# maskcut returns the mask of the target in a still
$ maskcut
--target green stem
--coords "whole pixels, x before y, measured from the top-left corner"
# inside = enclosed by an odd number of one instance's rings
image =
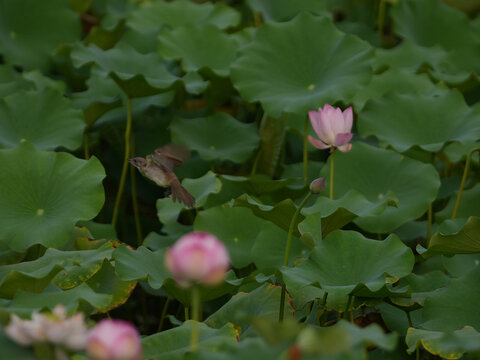
[[[161,317],[158,328],[158,332],[160,332],[163,328],[164,320],[165,320],[168,309],[169,304],[171,300],[171,298],[172,297],[168,296],[164,304],[162,312]]]
[[[305,121],[304,133],[303,146],[303,180],[305,186],[307,184],[308,176],[308,140],[309,124],[309,120],[308,115]]]
[[[331,151],[330,160],[330,180],[329,186],[330,188],[329,197],[332,201],[333,197],[333,191],[334,173],[334,157],[335,151],[332,147],[333,150]]]
[[[129,96],[127,99],[127,119],[125,133],[125,152],[124,159],[119,187],[116,197],[114,209],[112,219],[112,225],[115,227],[117,221],[120,204],[124,189],[126,180],[128,165],[128,160],[130,156],[130,137],[132,125],[132,101]]]
[[[469,170],[471,161],[471,157],[474,152],[476,151],[480,151],[480,148],[476,148],[472,150],[471,150],[467,157],[464,171],[461,183],[457,197],[454,209],[452,216],[452,221],[456,218],[458,211],[463,191],[467,177]]]
[[[84,154],[85,160],[89,160],[90,156],[89,145],[89,128],[88,125],[85,129],[84,134]]]
[[[195,284],[192,289],[192,329],[190,346],[191,352],[195,352],[198,348],[199,336],[199,330],[198,326],[200,321],[201,315],[201,299],[200,288]]]
[[[378,14],[377,23],[378,29],[378,33],[380,44],[381,42],[382,44],[385,19],[386,7],[386,2],[385,0],[381,0],[379,1]]]
[[[344,314],[344,318],[346,318],[347,317],[349,312],[350,312],[350,309],[353,297],[351,294],[349,294],[347,303],[345,312]]]
[[[320,326],[324,326],[323,325],[328,319],[328,310],[326,305],[328,294],[326,291],[322,299],[323,312],[321,317],[319,321]]]
[[[139,210],[138,199],[136,189],[136,171],[135,167],[131,166],[130,168],[131,188],[132,201],[134,213],[135,226],[136,230],[137,240],[137,245],[140,246],[142,245],[143,239],[140,219]],[[131,154],[133,155],[135,152],[134,148],[135,144],[132,136],[131,143]]]
[[[310,190],[303,200],[297,208],[290,222],[285,251],[284,262],[284,266],[288,266],[289,261],[289,257],[292,240],[293,230],[298,216],[300,212],[310,197],[311,197],[312,193]],[[279,321],[283,321],[285,300],[286,287],[283,283],[281,291],[281,297],[279,313]]]
[[[188,321],[190,319],[189,312],[189,308],[190,307],[186,306],[184,308],[184,313],[185,321]]]

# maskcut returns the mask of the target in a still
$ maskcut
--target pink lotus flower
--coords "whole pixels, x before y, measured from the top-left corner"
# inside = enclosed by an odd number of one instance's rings
[[[318,149],[326,149],[336,147],[343,152],[350,152],[352,145],[349,143],[354,135],[351,132],[353,121],[353,112],[351,106],[342,112],[340,108],[334,108],[328,104],[325,104],[323,110],[321,107],[318,111],[309,111],[309,117],[314,130],[320,140],[307,136],[311,144]]]
[[[142,351],[141,343],[139,334],[136,328],[130,323],[120,320],[104,319],[98,323],[94,329],[89,334],[87,342],[87,353],[95,360],[137,360],[141,359]]]
[[[180,238],[173,247],[167,250],[165,260],[167,269],[171,272],[177,282],[180,286],[187,287],[195,283],[199,283],[207,285],[214,285],[219,283],[224,279],[226,271],[228,270],[230,261],[228,253],[223,243],[214,236],[205,232],[192,232]]]

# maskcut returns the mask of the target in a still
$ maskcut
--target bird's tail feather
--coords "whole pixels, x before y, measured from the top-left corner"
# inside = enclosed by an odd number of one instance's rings
[[[171,183],[172,200],[175,202],[178,201],[183,203],[188,207],[194,207],[195,203],[195,199],[193,197],[180,183],[178,179],[174,179]]]

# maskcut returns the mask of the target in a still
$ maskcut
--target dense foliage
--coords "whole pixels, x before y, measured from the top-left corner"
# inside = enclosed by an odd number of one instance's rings
[[[69,315],[82,311],[91,326],[107,316],[132,322],[142,336],[143,359],[341,359],[478,358],[480,351],[480,186],[478,182],[478,141],[480,137],[480,1],[442,0],[247,0],[197,1],[183,0],[0,0],[0,305],[0,349],[4,359],[31,359],[52,357],[45,349],[17,346],[1,329],[15,316],[29,319],[34,311],[48,311],[63,303]],[[192,321],[192,291],[177,284],[165,266],[165,253],[180,237],[194,230],[212,233],[226,245],[232,266],[219,286],[200,286],[203,322]],[[128,164],[128,158],[143,157],[168,143],[184,144],[192,156],[174,172],[196,200],[193,209],[178,202]],[[315,149],[306,138],[316,135],[307,113],[327,104],[343,109],[354,108],[352,149],[346,152]],[[325,190],[311,194],[309,184],[318,177],[326,178]],[[191,331],[198,331],[199,345],[195,352],[189,345]],[[87,359],[81,350],[72,356]]]

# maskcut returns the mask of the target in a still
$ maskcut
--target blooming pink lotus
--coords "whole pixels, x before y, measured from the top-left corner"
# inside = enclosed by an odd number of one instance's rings
[[[309,117],[314,130],[320,140],[314,138],[310,136],[308,138],[311,144],[318,149],[325,149],[337,147],[341,152],[348,152],[351,150],[352,144],[349,143],[354,135],[351,132],[353,121],[353,115],[352,106],[343,111],[339,108],[335,108],[326,103],[323,109],[319,107],[318,111],[309,111]]]
[[[98,323],[94,329],[89,334],[87,342],[87,353],[95,360],[137,360],[141,359],[142,351],[141,343],[139,334],[136,328],[130,323],[120,320],[104,319]]]
[[[192,232],[180,238],[173,247],[167,250],[166,257],[166,266],[180,286],[187,287],[194,283],[198,283],[208,285],[214,285],[220,283],[224,278],[226,271],[228,270],[230,261],[228,253],[223,243],[213,235],[205,232]]]

